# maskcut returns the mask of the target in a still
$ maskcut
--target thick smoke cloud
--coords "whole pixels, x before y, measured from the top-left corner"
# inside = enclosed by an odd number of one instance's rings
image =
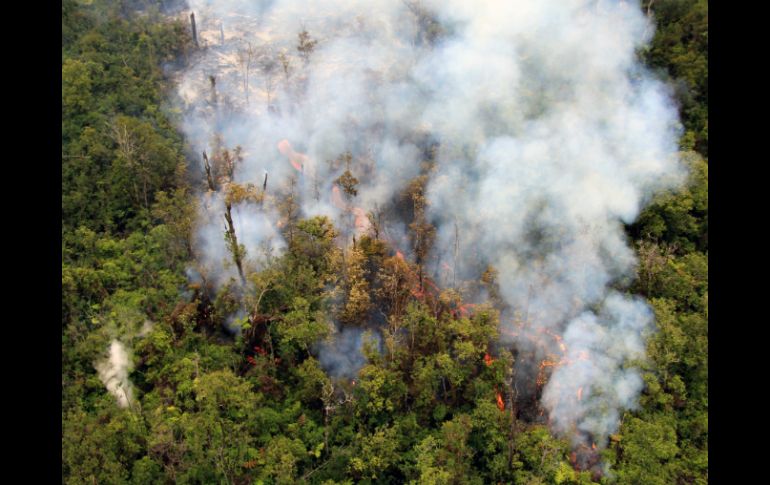
[[[601,447],[624,409],[631,408],[642,384],[638,374],[626,363],[643,355],[642,333],[652,324],[646,305],[612,291],[633,276],[635,260],[621,226],[634,220],[652,193],[682,181],[676,153],[679,124],[666,87],[637,63],[636,50],[647,42],[653,30],[635,2],[601,0],[441,1],[282,1],[264,2],[191,0],[203,48],[179,81],[185,131],[196,152],[211,148],[213,134],[220,133],[226,146],[242,145],[244,160],[236,171],[235,182],[260,184],[266,169],[272,189],[286,187],[289,176],[297,176],[302,214],[330,214],[341,228],[351,224],[350,216],[331,203],[332,183],[346,167],[325,162],[349,150],[361,181],[356,204],[367,212],[387,203],[420,171],[425,149],[417,140],[428,135],[439,145],[428,186],[428,216],[438,230],[432,258],[453,266],[455,248],[460,254],[454,269],[459,277],[474,279],[490,264],[498,271],[501,295],[510,310],[503,317],[502,341],[532,352],[538,360],[554,354],[561,358],[542,395],[555,430],[580,442],[591,438]],[[235,231],[253,258],[268,240],[280,252],[280,214],[274,207],[239,205]],[[201,216],[198,248],[213,273],[226,275],[221,209],[212,204]],[[284,138],[310,159],[304,174],[300,176],[277,147]],[[304,27],[318,43],[306,59],[297,53],[297,34]],[[337,349],[331,348],[321,360],[334,361]],[[216,76],[216,93],[212,92],[209,76]],[[542,338],[562,334],[563,340]]]

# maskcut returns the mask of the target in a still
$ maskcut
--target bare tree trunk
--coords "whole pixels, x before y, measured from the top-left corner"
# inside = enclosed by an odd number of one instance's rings
[[[242,266],[242,257],[239,245],[237,239],[231,215],[231,205],[229,201],[226,201],[226,208],[225,217],[227,224],[226,230],[229,236],[229,242],[231,246],[231,251],[241,280],[244,286],[246,282]]]
[[[199,47],[199,45],[197,37],[197,32],[195,18],[194,13],[190,13],[190,17],[193,41],[196,47]]]
[[[650,18],[652,13],[651,9],[654,2],[654,0],[650,0],[647,6],[646,13],[647,17]]]
[[[211,168],[209,162],[206,151],[204,149],[203,153],[204,165],[206,173],[208,185],[211,191],[216,191],[216,190],[211,172]]]

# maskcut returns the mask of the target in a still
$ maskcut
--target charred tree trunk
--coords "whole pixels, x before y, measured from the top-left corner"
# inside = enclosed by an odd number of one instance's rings
[[[216,89],[216,79],[214,75],[210,75],[209,77],[212,94],[212,98],[211,102],[214,107],[216,107],[218,103],[218,101]]]
[[[266,170],[264,176],[263,187],[262,196],[260,202],[260,206],[263,208],[266,195],[267,184],[268,180],[268,173]]]
[[[197,32],[195,18],[194,13],[190,13],[190,17],[193,41],[197,49],[198,46],[199,48],[199,45],[197,37]]]

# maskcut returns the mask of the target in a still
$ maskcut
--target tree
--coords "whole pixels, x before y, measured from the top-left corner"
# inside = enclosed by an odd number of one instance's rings
[[[304,27],[303,29],[298,35],[298,41],[297,50],[300,56],[303,60],[306,66],[308,64],[310,56],[314,50],[318,42],[317,40],[313,39]]]
[[[364,321],[371,307],[371,299],[369,293],[369,283],[366,278],[367,272],[365,266],[366,260],[362,250],[359,248],[353,248],[346,263],[345,283],[347,298],[339,317],[342,322],[353,324],[360,323]]]
[[[350,461],[350,469],[355,478],[359,480],[363,478],[376,480],[398,461],[399,457],[398,448],[398,437],[397,428],[393,426],[379,426],[372,434],[366,435],[359,432],[356,438],[356,451]]]
[[[247,42],[247,47],[238,50],[238,60],[243,70],[243,88],[247,105],[249,102],[249,80],[251,65],[254,55],[254,50],[250,42]]]

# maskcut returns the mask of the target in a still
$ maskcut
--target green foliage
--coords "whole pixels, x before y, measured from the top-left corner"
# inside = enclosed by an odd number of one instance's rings
[[[302,297],[295,297],[292,303],[292,310],[286,313],[282,321],[277,327],[277,333],[281,341],[281,355],[288,359],[299,350],[307,352],[311,345],[328,335],[329,328],[323,313],[318,311],[311,313],[310,303]]]
[[[181,152],[181,140],[161,107],[165,88],[160,63],[177,59],[186,48],[189,39],[183,26],[176,23],[153,22],[150,18],[135,17],[129,20],[104,12],[109,8],[98,2],[87,8],[70,1],[63,4],[62,87],[62,215],[65,232],[83,224],[95,231],[137,229],[146,219],[157,190],[171,190],[178,183],[177,170],[184,162]]]
[[[634,237],[650,239],[673,246],[681,253],[697,250],[703,252],[708,251],[708,164],[696,154],[691,152],[682,154],[681,158],[689,176],[687,184],[675,192],[665,192],[657,196],[648,207],[644,209],[636,223],[630,229]]]
[[[62,483],[412,483],[445,484],[476,483],[591,484],[597,478],[572,466],[570,444],[496,404],[496,392],[508,389],[513,356],[510,348],[495,347],[502,301],[497,272],[490,266],[475,285],[488,291],[490,304],[462,307],[464,291],[446,291],[435,297],[417,297],[436,232],[427,216],[426,175],[414,178],[395,205],[407,216],[408,237],[418,259],[415,266],[390,253],[393,249],[377,235],[360,237],[352,247],[340,248],[340,232],[328,217],[301,219],[294,192],[276,195],[288,249],[256,271],[247,267],[246,286],[235,280],[214,288],[208,281],[190,283],[186,270],[195,263],[191,239],[196,230],[196,204],[187,180],[182,140],[174,128],[178,114],[163,104],[169,87],[161,66],[185,62],[191,41],[186,23],[163,20],[152,7],[135,17],[124,2],[65,0],[62,5]],[[628,231],[639,255],[638,277],[631,290],[646,297],[655,313],[656,331],[648,335],[648,359],[643,362],[645,389],[638,409],[627,413],[601,456],[613,473],[600,478],[602,483],[708,483],[708,176],[707,151],[707,3],[700,0],[655,0],[651,9],[658,26],[651,49],[641,53],[650,64],[668,72],[682,110],[686,130],[681,142],[689,182],[684,188],[657,195]],[[359,328],[377,326],[382,347],[369,338],[362,351],[367,363],[352,378],[327,375],[317,344],[329,334],[332,321]],[[93,367],[117,336],[130,350],[135,403],[121,410]],[[230,183],[225,191],[230,204],[262,202],[258,187]],[[424,42],[437,40],[439,25],[413,1]],[[348,168],[337,181],[349,201],[357,196],[360,182]],[[240,154],[211,155],[219,175],[230,173]],[[302,31],[297,49],[309,63],[316,41]],[[335,171],[352,160],[347,154],[336,161]],[[224,326],[228,321],[241,328],[236,336]],[[488,352],[496,360],[487,366],[482,357]]]
[[[664,69],[672,79],[680,105],[680,110],[687,133],[685,137],[687,149],[695,149],[703,155],[708,157],[708,2],[704,0],[644,0],[644,5],[652,4],[652,11],[657,28],[650,48],[643,54],[649,66]]]

